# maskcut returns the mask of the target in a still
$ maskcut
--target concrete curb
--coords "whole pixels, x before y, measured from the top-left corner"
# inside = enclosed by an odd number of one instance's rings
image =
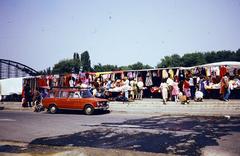
[[[168,115],[175,115],[206,116],[222,116],[227,115],[236,116],[240,116],[240,100],[232,100],[229,102],[225,102],[217,100],[206,100],[203,102],[197,102],[191,101],[190,104],[183,105],[183,104],[173,102],[169,102],[168,101],[166,105],[163,104],[161,99],[146,99],[142,100],[141,101],[137,100],[133,102],[110,102],[109,107],[110,105],[109,110],[113,112],[123,113],[136,114],[145,114]],[[21,102],[4,102],[0,103],[0,110],[2,109],[6,110],[27,111],[33,111],[33,108],[29,107],[23,107],[21,106]]]
[[[110,102],[110,110],[114,112],[134,113],[141,114],[141,113],[148,114],[174,115],[203,116],[222,116],[227,115],[236,116],[240,116],[240,100],[232,100],[228,102],[226,102],[218,100],[206,100],[203,102],[197,102],[191,101],[190,104],[186,104],[184,105],[180,103],[171,102],[167,102],[167,103],[168,104],[164,105],[161,99],[146,99],[146,100],[131,102]]]

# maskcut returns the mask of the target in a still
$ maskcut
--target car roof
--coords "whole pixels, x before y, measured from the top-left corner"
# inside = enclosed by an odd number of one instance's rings
[[[71,87],[67,88],[66,87],[64,88],[52,88],[52,90],[50,91],[57,92],[61,91],[68,92],[74,92],[86,90],[89,90],[89,88],[75,88],[77,87],[69,88]]]

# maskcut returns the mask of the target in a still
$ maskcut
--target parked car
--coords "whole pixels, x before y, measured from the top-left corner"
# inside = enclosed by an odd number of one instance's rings
[[[105,99],[95,98],[88,89],[83,89],[79,90],[75,89],[56,89],[58,90],[54,90],[48,94],[48,97],[44,98],[42,101],[43,106],[51,113],[55,113],[59,110],[82,110],[88,115],[93,114],[95,110],[107,110],[109,107],[108,100]]]

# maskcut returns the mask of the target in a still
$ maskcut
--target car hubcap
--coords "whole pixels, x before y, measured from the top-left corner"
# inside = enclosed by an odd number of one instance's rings
[[[51,111],[53,114],[56,110],[56,108],[55,107],[51,107]]]
[[[92,109],[90,107],[86,109],[87,114],[88,113],[91,113]]]

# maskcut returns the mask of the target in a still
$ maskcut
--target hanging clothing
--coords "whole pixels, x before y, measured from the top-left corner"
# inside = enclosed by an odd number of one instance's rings
[[[209,76],[220,76],[220,71],[219,67],[211,67],[211,75]]]
[[[131,78],[135,78],[133,79],[137,78],[137,72],[133,72],[133,76],[132,74],[133,77]]]
[[[206,76],[206,69],[203,67],[201,70],[201,75]]]
[[[115,73],[112,73],[111,76],[111,80],[113,81],[117,80],[116,79]]]
[[[168,72],[169,73],[169,77],[172,79],[174,79],[174,72],[171,68]]]
[[[146,80],[145,85],[148,86],[152,86],[153,84],[152,79],[152,75],[150,71],[149,70],[146,76]]]
[[[163,70],[162,71],[162,78],[164,79],[168,78],[168,73],[165,69]]]
[[[221,66],[220,69],[220,77],[223,77],[227,72],[227,68],[225,66]]]
[[[200,68],[196,67],[194,70],[194,75],[200,75],[200,72],[201,74]]]
[[[152,75],[153,77],[157,77],[157,72],[155,71],[153,71]]]
[[[229,67],[228,72],[229,70],[229,75],[232,76],[236,75],[234,73],[235,68],[233,67]]]
[[[211,71],[210,67],[207,67],[205,68],[206,72],[206,76],[211,76]]]
[[[179,75],[179,69],[177,69],[175,75],[176,76],[178,77]]]
[[[185,80],[185,77],[184,70],[180,70],[179,73],[179,81],[181,81]]]
[[[121,74],[121,79],[125,79],[123,78],[125,77],[123,71]]]
[[[131,79],[133,78],[133,73],[132,72],[128,72],[127,75],[128,78]]]

